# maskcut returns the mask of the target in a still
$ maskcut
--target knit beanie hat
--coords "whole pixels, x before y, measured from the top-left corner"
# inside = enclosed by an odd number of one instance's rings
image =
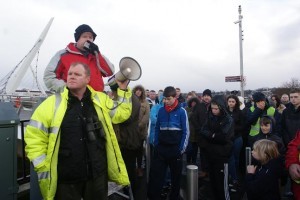
[[[75,31],[74,35],[76,43],[78,41],[82,33],[87,32],[89,32],[93,34],[93,39],[94,41],[97,35],[92,29],[89,25],[83,24],[79,26],[78,26]]]
[[[265,101],[266,101],[266,99],[265,95],[261,92],[255,92],[252,96],[254,102]]]
[[[202,96],[208,95],[208,96],[212,97],[212,95],[211,90],[207,89],[206,88],[203,92]]]

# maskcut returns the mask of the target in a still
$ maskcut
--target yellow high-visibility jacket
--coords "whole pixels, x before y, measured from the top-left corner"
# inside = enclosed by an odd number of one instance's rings
[[[52,200],[55,196],[57,185],[57,174],[58,154],[60,142],[60,128],[67,108],[68,96],[69,91],[66,87],[62,93],[53,95],[49,97],[39,105],[33,114],[29,123],[26,128],[25,139],[26,145],[25,150],[29,159],[33,163],[35,170],[38,174],[39,184],[42,195],[45,200]],[[114,130],[113,131],[112,123],[121,123],[128,119],[131,113],[132,108],[131,97],[132,93],[130,89],[126,92],[122,90],[118,89],[119,101],[113,101],[105,94],[101,92],[97,92],[89,86],[87,87],[91,92],[91,97],[98,116],[102,124],[106,137],[106,144],[108,176],[109,180],[121,185],[129,185],[129,180],[125,165],[121,154]]]

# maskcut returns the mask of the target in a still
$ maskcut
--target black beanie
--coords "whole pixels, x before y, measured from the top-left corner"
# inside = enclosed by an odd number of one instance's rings
[[[78,41],[82,33],[87,32],[89,32],[93,34],[93,39],[94,41],[97,35],[92,29],[89,25],[83,24],[79,26],[78,26],[75,31],[74,35],[76,43]]]
[[[204,89],[202,96],[208,95],[208,96],[212,97],[212,95],[211,90],[207,89],[205,91]]]
[[[252,97],[254,102],[265,101],[266,101],[266,99],[265,95],[261,92],[257,92],[253,94]]]

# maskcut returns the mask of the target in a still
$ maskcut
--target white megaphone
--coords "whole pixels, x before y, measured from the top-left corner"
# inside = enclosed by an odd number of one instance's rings
[[[140,66],[138,62],[134,59],[130,57],[123,57],[120,61],[119,66],[120,70],[114,75],[110,78],[109,77],[107,84],[105,84],[111,86],[115,84],[116,84],[116,80],[120,81],[122,82],[126,80],[130,80],[134,81],[139,79],[141,77],[142,73],[141,67]]]

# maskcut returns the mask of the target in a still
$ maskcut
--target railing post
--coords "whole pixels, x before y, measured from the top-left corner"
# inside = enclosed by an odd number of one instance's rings
[[[195,165],[188,165],[187,168],[187,200],[197,200],[198,198],[198,167]]]

